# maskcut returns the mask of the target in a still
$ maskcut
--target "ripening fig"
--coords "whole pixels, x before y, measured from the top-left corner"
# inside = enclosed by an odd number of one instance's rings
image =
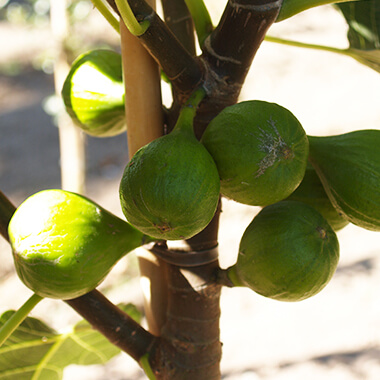
[[[215,117],[207,127],[202,137],[201,141],[214,159],[216,163],[221,180],[221,194],[240,203],[257,206],[265,206],[279,201],[286,198],[295,190],[302,180],[306,169],[308,153],[308,141],[304,130],[299,122],[291,112],[276,104],[256,100],[242,102],[226,108]]]
[[[149,143],[136,152],[126,167],[120,185],[120,199],[123,212],[129,222],[143,232],[158,239],[173,240],[188,239],[204,229],[212,219],[218,204],[220,186],[218,172],[213,159],[204,147],[196,138],[193,131],[193,120],[196,110],[196,106],[203,96],[203,92],[196,92],[182,109],[176,124],[172,132]]]
[[[74,62],[67,76],[62,89],[62,96],[66,110],[76,125],[88,134],[97,137],[108,137],[117,135],[126,131],[124,100],[124,87],[122,75],[122,66],[120,54],[110,50],[93,50],[78,57]]]
[[[380,130],[360,130],[339,135],[321,137],[309,136],[310,148],[310,161],[315,169],[332,203],[339,213],[352,223],[358,226],[369,230],[380,231]]]
[[[339,258],[339,244],[335,233],[326,220],[312,207],[304,203],[295,201],[282,201],[263,208],[256,216],[245,231],[240,242],[238,258],[236,264],[228,269],[228,276],[234,285],[248,287],[263,296],[282,301],[299,301],[313,296],[321,291],[330,280],[335,272]]]
[[[340,230],[350,223],[344,218],[332,204],[326,193],[322,184],[315,170],[312,165],[308,163],[304,177],[301,183],[297,188],[286,200],[293,200],[306,203],[314,207],[328,222],[335,231]]]
[[[78,297],[92,290],[100,284],[115,264],[126,254],[150,239],[129,224],[83,196],[63,190],[44,190],[29,197],[18,207],[9,224],[8,230],[17,273],[24,284],[40,296],[61,299],[70,299]]]

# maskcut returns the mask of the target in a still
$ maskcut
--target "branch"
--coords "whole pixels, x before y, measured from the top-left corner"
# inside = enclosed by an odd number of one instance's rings
[[[111,302],[97,290],[93,291],[75,299],[64,301],[69,305],[93,326],[97,330],[102,334],[112,343],[126,353],[139,362],[143,356],[150,353],[154,348],[157,338],[142,327],[134,320]]]
[[[194,26],[192,18],[186,5],[184,0],[161,0],[162,5],[164,13],[164,18],[166,23],[175,36],[192,56],[195,56],[196,52],[195,44],[194,31]]]
[[[157,379],[173,379],[190,380],[197,379],[201,380],[220,379],[220,371],[219,364],[221,356],[221,344],[219,338],[219,324],[220,312],[219,301],[222,287],[214,282],[212,277],[219,262],[215,261],[206,265],[189,268],[181,268],[174,265],[169,265],[167,274],[168,280],[168,308],[166,324],[163,326],[160,346],[150,358],[151,365],[157,372]]]
[[[212,71],[229,84],[242,85],[250,67],[253,59],[264,38],[269,27],[275,22],[281,7],[282,0],[229,0],[219,23],[216,28],[205,41],[203,48],[203,57]]]
[[[16,210],[16,208],[4,194],[4,193],[0,191],[0,233],[9,243],[8,226],[10,221],[13,215]]]
[[[198,61],[190,54],[156,13],[144,0],[127,0],[136,18],[140,22],[148,22],[149,25],[146,31],[138,37],[144,46],[161,67],[173,85],[180,93],[183,92],[186,96],[202,80],[202,72]],[[111,0],[106,0],[114,10],[115,2]]]

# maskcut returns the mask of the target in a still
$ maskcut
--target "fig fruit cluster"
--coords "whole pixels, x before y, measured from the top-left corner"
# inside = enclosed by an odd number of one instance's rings
[[[22,281],[37,294],[43,297],[66,299],[76,298],[92,290],[99,285],[117,262],[129,252],[149,241],[189,239],[204,230],[213,218],[222,195],[240,203],[262,208],[246,229],[241,238],[237,262],[225,271],[229,282],[235,286],[246,286],[263,296],[282,301],[300,301],[319,293],[332,278],[339,262],[339,245],[336,232],[350,223],[369,230],[380,231],[380,130],[362,130],[334,136],[308,136],[297,118],[288,110],[276,104],[257,100],[241,102],[224,109],[208,125],[200,141],[195,136],[193,123],[199,105],[206,95],[206,91],[199,87],[182,107],[176,124],[171,132],[151,142],[137,151],[125,168],[119,189],[121,207],[127,221],[120,219],[84,196],[61,190],[46,190],[29,197],[16,211],[9,224],[9,235],[17,272]],[[63,87],[62,93],[67,112],[85,132],[98,137],[111,136],[125,131],[124,96],[120,56],[113,51],[95,50],[80,56],[74,63]]]
[[[362,130],[334,136],[307,136],[298,120],[287,110],[275,104],[261,101],[246,101],[226,108],[210,122],[201,140],[216,162],[221,182],[221,193],[228,198],[244,204],[263,207],[244,232],[240,242],[238,260],[226,272],[231,283],[236,286],[246,286],[264,296],[281,301],[299,301],[310,297],[320,292],[332,278],[339,260],[339,243],[335,232],[343,228],[350,223],[369,230],[380,231],[380,153],[380,130]]]

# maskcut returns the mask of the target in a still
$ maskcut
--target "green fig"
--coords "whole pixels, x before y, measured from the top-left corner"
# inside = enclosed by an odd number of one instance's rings
[[[158,239],[173,240],[188,239],[204,229],[212,219],[218,204],[220,187],[218,171],[212,158],[202,144],[196,139],[193,129],[193,120],[198,103],[204,95],[203,90],[194,94],[183,108],[172,132],[149,143],[136,152],[126,167],[120,185],[120,199],[123,212],[129,222],[143,232]]]
[[[325,287],[335,272],[339,259],[339,245],[336,234],[326,220],[312,207],[304,203],[295,201],[283,201],[263,208],[256,216],[245,231],[240,242],[238,258],[236,264],[229,268],[227,274],[234,285],[248,287],[263,296],[282,301],[299,301],[315,295]]]
[[[308,151],[308,142],[306,134],[301,125],[291,112],[277,104],[254,100],[242,102],[226,108],[215,117],[207,127],[202,137],[201,141],[214,159],[218,169],[221,180],[221,194],[240,203],[257,206],[263,206],[278,202],[291,194],[301,182],[306,170]]]
[[[339,213],[352,223],[358,226],[369,230],[380,231],[380,130],[360,130],[339,135],[319,137],[315,136],[309,136],[310,150],[310,160],[320,179],[330,200]]]
[[[76,125],[88,134],[97,137],[108,137],[117,135],[126,131],[124,100],[124,87],[122,75],[122,66],[120,54],[109,50],[93,50],[78,57],[74,62],[67,76],[62,89],[62,96],[66,110]]]
[[[148,240],[142,233],[123,220],[112,214],[87,198],[77,194],[61,190],[44,190],[29,197],[18,207],[9,224],[8,231],[17,273],[26,286],[42,297],[62,299],[70,299],[78,297],[92,290],[100,284],[119,259]]]
[[[304,177],[301,183],[298,187],[286,200],[293,200],[306,203],[314,207],[328,221],[332,228],[336,231],[340,230],[350,223],[335,209],[328,197],[320,180],[315,170],[312,165],[308,163]]]

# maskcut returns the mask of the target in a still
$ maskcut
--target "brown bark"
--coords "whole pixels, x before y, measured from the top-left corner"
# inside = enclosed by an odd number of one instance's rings
[[[164,20],[167,25],[172,32],[180,42],[183,46],[190,54],[194,56],[196,52],[194,33],[194,25],[190,14],[184,0],[161,0],[162,5],[164,13]]]
[[[186,380],[201,379],[208,380],[221,378],[219,365],[221,357],[221,345],[219,337],[220,300],[221,286],[213,282],[213,274],[218,266],[218,261],[206,265],[192,268],[182,268],[169,264],[167,276],[169,285],[167,320],[162,330],[160,346],[151,360],[157,379],[176,379]]]
[[[282,0],[229,0],[219,23],[216,28],[205,41],[203,48],[203,58],[214,74],[221,78],[230,85],[238,86],[243,84],[254,57],[265,36],[266,32],[276,19],[281,7]]]
[[[16,208],[7,197],[6,197],[4,193],[0,191],[0,233],[4,238],[5,240],[9,241],[8,229],[8,225],[13,215],[16,210]]]

